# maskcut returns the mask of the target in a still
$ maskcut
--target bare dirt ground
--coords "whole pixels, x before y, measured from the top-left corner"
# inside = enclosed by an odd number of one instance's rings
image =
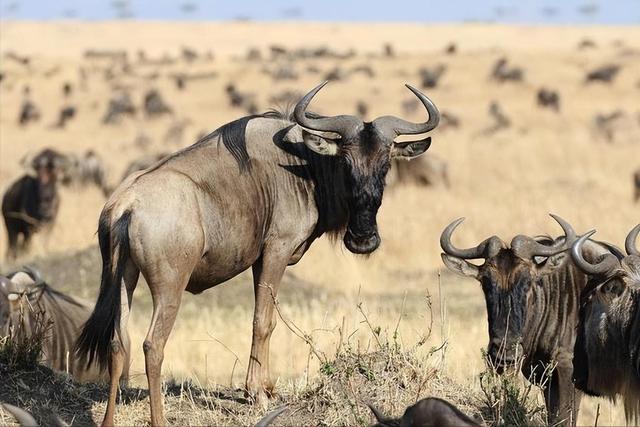
[[[396,326],[403,347],[410,348],[425,334],[433,314],[433,330],[419,358],[426,372],[437,368],[439,375],[413,399],[431,394],[448,397],[465,406],[465,395],[479,395],[479,375],[485,368],[480,354],[487,341],[486,318],[482,293],[476,283],[439,272],[442,268],[438,240],[441,230],[455,217],[468,217],[455,241],[469,246],[494,233],[508,241],[516,234],[560,233],[546,213],[555,212],[570,221],[579,233],[597,227],[599,238],[619,245],[638,220],[638,205],[632,202],[632,171],[640,166],[640,28],[467,25],[398,25],[117,22],[97,23],[58,22],[32,23],[1,22],[0,31],[0,161],[0,188],[4,189],[23,172],[18,160],[46,146],[78,154],[91,147],[103,157],[115,186],[129,161],[145,154],[176,150],[195,141],[197,136],[247,112],[231,106],[224,88],[231,82],[241,91],[252,94],[260,111],[275,106],[272,97],[285,91],[306,92],[338,67],[345,77],[328,85],[314,102],[314,110],[328,114],[355,114],[358,101],[368,104],[367,120],[387,113],[419,121],[423,111],[405,112],[401,105],[412,100],[403,83],[420,84],[419,68],[444,63],[448,68],[437,87],[424,90],[442,110],[460,118],[460,128],[437,128],[429,153],[448,161],[452,188],[405,186],[387,190],[379,216],[382,247],[366,260],[324,240],[317,243],[297,266],[291,267],[279,296],[282,316],[311,335],[315,348],[333,355],[349,336],[354,348],[375,350],[377,344],[364,318],[393,336]],[[197,296],[186,295],[165,353],[164,376],[180,385],[189,380],[200,390],[184,404],[185,393],[170,394],[169,421],[177,423],[250,423],[259,418],[258,411],[242,404],[229,413],[216,397],[217,389],[229,394],[242,385],[248,358],[253,298],[248,274]],[[79,297],[96,298],[100,267],[95,234],[98,215],[105,199],[97,189],[63,188],[59,220],[49,236],[38,237],[31,254],[18,262],[39,266],[52,285]],[[306,401],[299,391],[322,378],[319,358],[311,356],[309,346],[280,321],[272,340],[271,366],[279,389],[294,402]],[[115,88],[127,89],[138,108],[147,89],[157,88],[175,111],[171,116],[148,120],[140,113],[113,126],[100,123]],[[133,341],[132,386],[146,388],[141,344],[150,320],[150,297],[144,284],[138,285],[130,325]],[[293,48],[325,46],[338,53],[356,52],[346,59],[324,57],[293,61],[271,59],[270,45]],[[610,402],[584,399],[580,423],[592,425],[600,404],[599,425],[619,425],[625,421],[621,407]],[[488,78],[494,62],[502,56],[525,71],[524,82],[495,83]],[[146,394],[139,390],[116,419],[123,424],[144,422],[148,414]],[[42,111],[41,121],[21,128],[16,121],[26,85],[32,99]],[[87,49],[121,49],[128,52],[129,73],[109,60],[83,58]],[[611,62],[622,67],[612,84],[584,83],[586,72]],[[536,107],[536,91],[543,86],[560,91],[562,106],[559,114]],[[513,126],[490,135],[486,130],[493,124],[487,110],[491,101],[499,102]],[[612,141],[594,126],[595,115],[623,111],[613,125]],[[370,419],[365,407],[349,411],[353,418],[329,417],[327,424],[366,424]],[[60,108],[68,103],[77,107],[77,116],[63,129],[52,128]],[[214,78],[189,81],[184,90],[177,90],[173,74],[214,74]],[[93,420],[100,421],[105,403],[97,398],[86,404]],[[296,79],[274,80],[270,74],[285,66],[295,71]],[[187,119],[182,137],[166,138],[170,127]],[[380,402],[399,416],[402,406],[393,404],[393,389]],[[11,51],[32,59],[26,66],[5,56]],[[200,55],[190,63],[180,55],[186,46]],[[68,99],[63,98],[61,86],[68,80],[75,90]],[[152,141],[144,148],[133,143],[142,132]],[[258,48],[263,59],[247,61],[248,49]],[[583,39],[594,40],[595,48],[577,49]],[[395,57],[382,55],[385,42],[394,47]],[[0,230],[0,254],[6,251],[5,229]],[[456,54],[444,53],[450,42],[458,45]],[[331,404],[309,414],[326,416]],[[481,417],[478,404],[463,407]],[[431,356],[429,350],[445,342],[445,348]],[[372,75],[352,70],[369,65]],[[140,49],[153,61],[139,62]],[[13,266],[1,261],[2,272]]]

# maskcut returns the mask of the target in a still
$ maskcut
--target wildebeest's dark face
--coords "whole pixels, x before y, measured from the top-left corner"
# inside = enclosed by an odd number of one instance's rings
[[[476,266],[463,259],[454,259],[448,255],[442,255],[446,265],[454,271],[476,278],[481,284],[485,299],[488,321],[489,342],[487,352],[492,364],[500,371],[509,366],[513,366],[517,359],[523,356],[522,340],[527,316],[530,295],[534,280],[534,263],[530,260],[524,260],[515,255],[511,249],[501,249],[496,255],[485,260],[484,265]],[[462,270],[461,263],[468,264]]]
[[[349,215],[347,229],[343,239],[346,247],[352,252],[358,254],[369,254],[379,247],[380,243],[376,219],[377,212],[381,204],[386,176],[392,158],[400,158],[411,159],[424,153],[430,147],[431,139],[396,143],[395,138],[401,135],[414,135],[426,133],[437,126],[439,119],[438,109],[428,98],[414,88],[407,86],[422,102],[429,114],[429,120],[424,123],[411,123],[395,117],[387,116],[380,117],[371,122],[364,122],[357,117],[345,115],[326,117],[306,113],[306,109],[312,98],[326,83],[326,81],[304,96],[296,106],[294,116],[297,123],[304,128],[321,132],[329,132],[339,135],[339,139],[323,138],[306,131],[304,140],[306,147],[319,154],[339,157],[346,167],[345,183],[348,193]]]
[[[621,268],[608,276],[592,276],[582,296],[576,342],[574,347],[573,366],[573,380],[577,388],[590,395],[614,397],[628,380],[629,373],[625,367],[633,365],[632,356],[629,345],[633,339],[634,322],[638,323],[638,315],[640,308],[640,256],[628,256],[621,263]]]

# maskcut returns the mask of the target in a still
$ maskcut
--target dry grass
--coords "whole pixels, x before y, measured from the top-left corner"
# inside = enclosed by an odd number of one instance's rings
[[[460,116],[462,128],[434,131],[431,152],[449,162],[452,189],[400,187],[387,192],[379,217],[383,245],[377,253],[364,261],[321,239],[289,273],[278,297],[283,315],[312,336],[315,348],[333,357],[342,333],[359,353],[376,352],[376,343],[358,308],[359,303],[372,324],[392,332],[398,320],[403,350],[421,339],[429,323],[425,295],[433,295],[434,328],[426,350],[445,341],[447,346],[427,361],[438,360],[438,378],[446,378],[452,389],[481,395],[479,376],[485,367],[479,351],[487,342],[485,309],[481,289],[473,282],[444,274],[439,282],[437,272],[441,267],[438,239],[441,229],[455,217],[468,217],[455,241],[468,246],[494,233],[507,240],[516,234],[559,233],[547,212],[554,212],[568,219],[580,233],[597,226],[600,238],[618,243],[638,220],[638,207],[631,202],[631,171],[638,166],[640,127],[638,122],[639,28],[459,26],[303,24],[45,23],[1,23],[0,53],[15,49],[35,56],[29,70],[1,56],[0,69],[7,75],[0,85],[0,188],[4,188],[22,172],[17,162],[24,154],[48,146],[78,153],[92,147],[104,157],[114,183],[128,162],[145,152],[131,143],[141,130],[154,140],[148,151],[174,150],[193,141],[196,135],[245,113],[228,106],[223,87],[232,81],[243,91],[256,92],[260,108],[270,107],[269,96],[286,89],[302,91],[312,87],[336,66],[371,65],[376,74],[372,80],[360,74],[328,86],[314,103],[315,109],[329,114],[354,112],[359,99],[370,104],[369,119],[382,114],[403,115],[400,104],[411,97],[402,84],[418,82],[418,67],[444,62],[449,66],[440,86],[427,92],[441,109]],[[243,275],[200,296],[186,295],[166,351],[164,375],[180,384],[191,381],[193,400],[205,402],[195,415],[187,392],[170,394],[168,417],[175,422],[195,423],[225,415],[224,404],[209,398],[219,392],[230,394],[243,384],[249,349],[253,297],[248,275]],[[142,47],[152,56],[177,53],[182,45],[215,52],[215,60],[163,67],[157,80],[123,77],[117,83],[129,86],[136,104],[148,88],[158,87],[177,112],[176,119],[191,119],[182,144],[162,143],[172,119],[145,120],[141,116],[112,127],[100,125],[113,84],[103,79],[104,62],[90,65],[87,90],[78,89],[69,101],[78,106],[78,117],[64,130],[50,129],[62,104],[61,84],[69,79],[77,87],[82,51],[87,48],[125,48],[133,53]],[[95,248],[97,216],[105,200],[97,190],[63,189],[60,220],[49,237],[37,240],[32,256],[21,262],[33,261],[54,286],[82,297],[95,298],[99,279],[99,259]],[[273,336],[271,366],[282,394],[293,395],[323,378],[317,357],[310,358],[308,345],[280,322]],[[302,75],[298,81],[273,82],[261,70],[263,64],[240,61],[249,46],[264,47],[274,43],[292,46],[327,45],[337,50],[358,49],[358,55],[346,61],[316,60],[293,64]],[[141,346],[150,318],[150,298],[143,282],[136,293],[130,326],[133,342],[132,385],[146,387]],[[526,83],[499,85],[486,80],[492,63],[503,55],[526,69]],[[22,87],[28,84],[43,113],[43,121],[24,129],[16,125]],[[594,115],[620,109],[627,115],[610,145],[595,133],[590,122]],[[488,122],[487,106],[494,99],[500,102],[515,126],[490,137],[478,136]],[[585,71],[608,61],[623,64],[619,77],[610,85],[582,85]],[[535,107],[535,90],[542,85],[560,89],[563,113],[557,115]],[[184,92],[177,91],[169,74],[182,71],[217,71],[217,79],[190,83]],[[148,420],[147,400],[134,399],[118,416],[121,423]],[[620,407],[603,401],[598,425],[624,423]],[[257,419],[261,410],[242,405],[232,413],[244,423]],[[594,424],[596,401],[584,399],[580,422]],[[399,55],[392,59],[375,56],[387,40],[395,45]],[[574,49],[582,37],[596,39],[599,49],[584,51]],[[450,57],[442,52],[450,41],[458,42],[459,53]],[[435,386],[423,392],[448,397],[448,387]],[[383,408],[400,416],[402,407],[381,401]],[[322,69],[320,75],[303,72],[310,64]],[[90,410],[101,415],[105,405],[99,401]],[[6,249],[4,228],[0,233],[0,253]],[[50,78],[44,75],[56,67],[60,70]],[[626,48],[613,46],[616,39],[622,40]],[[409,393],[402,402],[417,398]],[[143,67],[141,75],[154,70]],[[420,112],[407,118],[420,119]]]

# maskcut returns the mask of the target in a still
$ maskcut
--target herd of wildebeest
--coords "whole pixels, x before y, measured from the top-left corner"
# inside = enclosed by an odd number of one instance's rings
[[[118,185],[107,183],[104,163],[96,151],[66,155],[49,147],[21,161],[31,171],[11,184],[2,198],[2,212],[8,235],[8,258],[13,259],[27,251],[33,234],[53,225],[59,208],[58,183],[94,184],[108,197],[99,219],[98,236],[103,265],[99,295],[95,305],[55,290],[31,267],[0,276],[0,325],[3,335],[28,334],[37,316],[45,315],[54,325],[43,343],[43,363],[80,381],[109,381],[110,389],[103,425],[113,425],[120,382],[127,380],[131,350],[127,327],[133,295],[141,273],[147,281],[153,300],[153,318],[143,346],[150,395],[151,425],[165,425],[161,381],[163,353],[185,290],[197,294],[252,268],[254,279],[255,304],[251,353],[246,379],[246,392],[255,402],[266,403],[273,390],[269,372],[269,341],[276,322],[274,301],[286,266],[297,263],[315,240],[325,234],[342,240],[347,249],[354,254],[371,254],[380,244],[376,216],[382,200],[386,176],[393,164],[399,180],[412,177],[427,184],[437,180],[448,187],[447,163],[417,160],[432,145],[430,136],[396,143],[397,136],[426,134],[441,124],[458,127],[461,121],[450,113],[440,113],[432,101],[416,88],[406,85],[416,98],[403,103],[403,112],[415,112],[417,104],[426,110],[426,121],[413,122],[394,116],[381,116],[369,122],[354,115],[322,116],[307,109],[326,81],[300,98],[290,92],[282,95],[283,102],[296,98],[295,108],[258,114],[253,98],[230,83],[225,90],[232,106],[244,108],[251,114],[226,124],[181,151],[148,155],[130,164]],[[628,422],[640,418],[640,254],[637,243],[640,225],[630,224],[623,251],[613,244],[592,239],[593,232],[578,234],[568,222],[552,214],[564,232],[559,237],[518,235],[508,243],[494,236],[464,250],[454,245],[451,237],[463,220],[454,221],[441,232],[442,261],[452,271],[479,280],[485,296],[489,328],[488,359],[499,373],[517,366],[528,379],[542,387],[550,425],[575,425],[582,394],[623,399]],[[378,426],[479,425],[448,402],[428,397],[409,407],[401,419],[388,418],[372,407]],[[138,110],[125,90],[115,92],[102,122],[111,125]],[[502,57],[491,70],[492,78],[500,82],[523,80],[525,72]],[[147,116],[169,114],[173,111],[156,89],[145,94],[142,106]],[[318,57],[352,55],[323,49],[291,51],[272,46],[271,56]],[[27,90],[18,120],[24,127],[41,116]],[[560,93],[543,87],[536,94],[539,106],[560,111]],[[588,72],[586,81],[611,82],[621,68],[614,64]],[[422,88],[436,87],[447,66],[420,69]],[[89,51],[85,57],[107,56],[117,63],[119,72],[132,73],[126,53]],[[510,125],[510,120],[496,101],[488,109],[495,122],[487,131],[493,133]],[[175,86],[181,90],[192,80],[211,78],[215,73],[175,74]],[[371,67],[361,66],[348,70],[337,68],[330,73],[330,79],[343,79],[349,73],[373,74]],[[274,79],[296,79],[298,71],[283,66],[267,69]],[[62,107],[56,126],[62,127],[76,115],[73,105]],[[4,407],[25,425],[33,422],[28,413],[9,404]],[[611,124],[618,115],[593,119],[610,140]],[[279,408],[256,424],[264,427],[287,408]],[[640,169],[633,177],[634,198],[640,201]],[[137,61],[161,63],[172,58],[151,60],[141,51]],[[182,58],[189,62],[199,55],[185,48]],[[246,60],[260,60],[260,51],[251,49]],[[367,103],[357,103],[359,116],[367,115]],[[63,94],[72,93],[73,85],[65,82]],[[28,58],[13,54],[9,59],[28,62]],[[385,46],[385,55],[394,56],[393,48]],[[178,123],[174,132],[179,135],[184,126]],[[455,44],[446,53],[456,54]]]

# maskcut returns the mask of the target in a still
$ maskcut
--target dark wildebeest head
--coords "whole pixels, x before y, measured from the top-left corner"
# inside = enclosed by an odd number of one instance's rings
[[[444,229],[440,241],[443,251],[442,258],[446,266],[454,272],[477,279],[481,283],[486,303],[489,332],[489,343],[487,351],[490,360],[499,372],[513,365],[519,356],[525,356],[523,344],[529,309],[530,305],[534,303],[532,296],[532,289],[541,278],[555,269],[555,262],[550,262],[550,258],[568,249],[567,242],[571,243],[575,238],[575,232],[569,224],[558,216],[551,215],[563,228],[565,236],[554,240],[547,238],[533,238],[522,235],[514,237],[509,246],[496,236],[488,238],[475,247],[467,249],[456,248],[451,241],[452,233],[462,222],[464,218],[457,219]],[[484,259],[484,264],[479,266],[467,261],[471,259]]]
[[[591,395],[607,397],[612,399],[622,396],[628,421],[640,418],[640,252],[635,244],[640,231],[640,223],[628,235],[625,242],[627,256],[621,259],[609,254],[602,256],[593,263],[588,262],[583,255],[583,246],[585,241],[594,231],[582,237],[572,246],[571,254],[577,266],[591,277],[581,298],[580,316],[573,360],[573,377],[576,387]]]
[[[57,193],[56,186],[58,179],[63,178],[67,168],[67,158],[57,151],[50,149],[44,149],[31,160],[30,165],[36,175],[37,183],[37,197],[36,218],[43,222],[47,222],[51,221],[55,218],[57,211]]]
[[[412,86],[406,85],[419,99],[427,110],[429,117],[425,123],[412,123],[393,116],[385,116],[377,118],[371,122],[365,122],[358,117],[347,115],[324,117],[305,112],[312,99],[327,82],[323,82],[303,97],[296,106],[294,116],[297,123],[304,128],[315,131],[337,134],[339,138],[322,137],[309,133],[305,135],[304,142],[307,147],[318,154],[330,156],[338,156],[346,169],[346,187],[349,193],[349,218],[346,232],[343,239],[346,247],[352,252],[358,254],[369,254],[379,247],[380,241],[377,226],[376,215],[382,201],[386,175],[394,158],[412,159],[424,153],[431,145],[431,138],[407,142],[394,142],[395,138],[401,135],[413,135],[426,133],[435,128],[439,121],[439,112],[431,100]]]
[[[413,405],[408,407],[401,418],[397,419],[386,417],[379,412],[376,408],[371,405],[369,406],[376,419],[376,423],[371,427],[397,427],[404,426],[437,427],[470,427],[479,426],[479,424],[460,411],[457,407],[442,399],[432,397],[423,399]]]

